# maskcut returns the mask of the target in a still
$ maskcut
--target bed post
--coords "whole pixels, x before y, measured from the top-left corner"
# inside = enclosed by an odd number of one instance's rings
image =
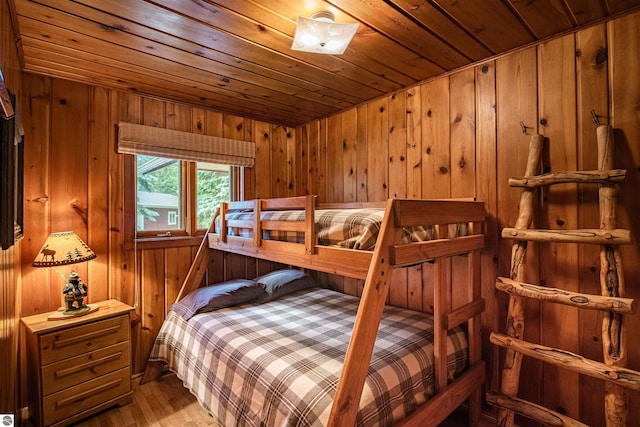
[[[360,399],[366,378],[381,317],[387,297],[392,274],[392,267],[390,263],[390,247],[401,240],[402,230],[394,226],[395,210],[394,200],[388,199],[386,206],[386,214],[381,226],[380,233],[372,258],[363,293],[358,309],[352,334],[328,422],[328,427],[342,427],[355,425]]]

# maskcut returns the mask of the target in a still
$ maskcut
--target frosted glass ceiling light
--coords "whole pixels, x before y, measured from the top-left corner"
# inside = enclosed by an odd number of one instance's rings
[[[359,23],[336,23],[334,15],[330,12],[319,12],[314,14],[309,18],[299,17],[291,49],[305,52],[327,54],[343,54],[359,27]]]

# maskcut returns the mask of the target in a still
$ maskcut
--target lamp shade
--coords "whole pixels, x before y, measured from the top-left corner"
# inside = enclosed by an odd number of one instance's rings
[[[96,255],[80,237],[73,231],[51,233],[47,238],[32,264],[33,267],[52,267],[73,264],[87,261],[96,258]]]
[[[319,12],[308,18],[302,17],[298,17],[296,29],[291,49],[306,52],[326,54],[343,54],[359,27],[359,23],[341,23],[335,22],[333,13],[327,12]]]

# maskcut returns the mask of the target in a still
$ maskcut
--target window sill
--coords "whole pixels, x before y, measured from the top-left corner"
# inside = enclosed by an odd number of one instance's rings
[[[199,246],[203,239],[204,235],[199,235],[195,236],[174,236],[150,237],[138,238],[133,241],[127,242],[124,243],[124,250],[127,251],[137,249],[151,249],[170,248],[192,246]]]

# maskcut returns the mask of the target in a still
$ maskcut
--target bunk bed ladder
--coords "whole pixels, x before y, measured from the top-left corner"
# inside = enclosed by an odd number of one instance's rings
[[[627,425],[628,411],[626,388],[640,391],[640,373],[626,368],[625,325],[622,320],[623,315],[635,313],[636,307],[635,301],[624,297],[624,277],[618,245],[631,243],[630,230],[616,229],[615,211],[617,196],[617,184],[624,181],[626,171],[613,169],[614,140],[612,127],[605,125],[597,127],[598,159],[599,170],[592,171],[562,172],[538,175],[544,137],[533,134],[530,143],[525,177],[509,179],[509,186],[523,187],[519,208],[519,215],[513,228],[504,228],[501,237],[513,239],[510,278],[497,277],[496,288],[510,294],[506,334],[491,332],[490,342],[506,349],[500,392],[487,392],[487,401],[498,409],[497,426],[513,426],[515,412],[547,425],[562,426],[584,426],[585,424],[561,414],[517,397],[522,357],[527,356],[586,375],[605,380],[605,418],[607,427]],[[526,298],[568,305],[578,308],[599,310],[603,312],[602,326],[604,363],[588,359],[562,349],[548,347],[523,340],[525,317],[524,311]],[[528,241],[545,242],[591,244],[600,245],[600,273],[601,295],[581,294],[524,282],[524,268]],[[564,230],[529,230],[532,221],[534,192],[537,188],[561,183],[599,184],[600,229]]]

